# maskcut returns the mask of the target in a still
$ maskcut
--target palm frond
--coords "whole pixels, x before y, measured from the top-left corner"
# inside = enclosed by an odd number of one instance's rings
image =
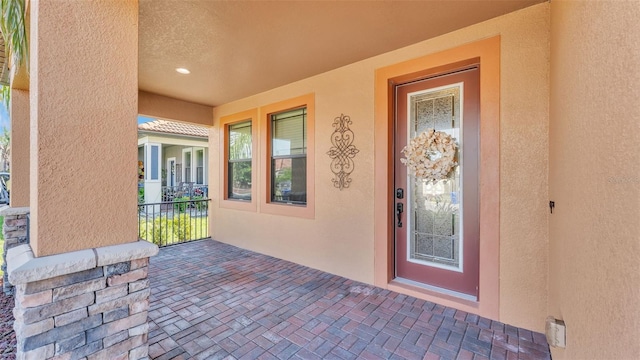
[[[5,42],[5,47],[7,54],[7,58],[10,58],[15,66],[19,66],[26,65],[28,70],[28,43],[27,39],[25,18],[26,10],[25,0],[0,0],[0,11],[2,16],[0,16],[0,26]]]
[[[29,67],[28,54],[28,43],[25,19],[27,3],[23,0],[0,0],[0,30],[4,38],[6,58],[11,60],[13,66],[26,66],[28,72]],[[10,86],[2,86],[0,90],[0,99],[7,109],[9,109],[11,90]]]
[[[4,85],[0,87],[0,100],[6,108],[9,113],[11,88],[7,85]]]

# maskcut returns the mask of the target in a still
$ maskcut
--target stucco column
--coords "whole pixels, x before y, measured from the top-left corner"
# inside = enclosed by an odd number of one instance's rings
[[[137,239],[137,110],[138,0],[121,1],[31,0],[30,5],[30,180],[29,209],[31,213],[29,225],[30,244],[22,244],[7,250],[8,281],[15,286],[14,326],[17,343],[17,359],[148,359],[149,258],[159,252],[156,245]],[[16,236],[21,234],[22,219],[13,220]]]
[[[30,129],[29,90],[14,89],[11,92],[11,102],[10,106],[11,120],[11,146],[10,163],[11,183],[10,187],[11,193],[11,207],[29,207],[29,188],[30,160],[29,147]]]
[[[137,115],[138,1],[74,1],[70,0],[50,1],[31,0],[30,73],[31,128],[30,195],[30,241],[35,257],[137,241],[136,203],[137,165]]]

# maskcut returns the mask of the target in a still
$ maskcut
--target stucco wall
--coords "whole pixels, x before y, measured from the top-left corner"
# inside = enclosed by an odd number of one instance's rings
[[[212,123],[211,111],[213,109],[209,106],[192,103],[144,91],[139,91],[138,98],[139,103],[138,108],[139,114],[164,119],[169,119],[175,121],[179,121],[201,125],[210,126]]]
[[[174,157],[176,161],[175,178],[175,185],[178,185],[178,180],[182,180],[182,151],[183,147],[179,146],[168,146],[163,148],[163,159],[162,164],[163,168],[167,168],[167,159]],[[167,169],[166,178],[164,184],[165,186],[170,175]],[[180,169],[178,172],[178,164]]]
[[[551,4],[551,66],[550,197],[556,204],[550,220],[549,314],[565,321],[567,328],[567,349],[552,349],[553,359],[637,359],[640,353],[640,221],[640,109],[638,105],[640,76],[640,4],[636,1],[566,1],[554,0]]]
[[[549,3],[544,3],[451,33],[222,106],[214,108],[214,125],[210,133],[210,148],[221,150],[217,125],[221,117],[309,93],[315,93],[316,123],[315,189],[316,195],[315,220],[270,215],[254,212],[218,208],[218,183],[212,185],[210,193],[214,196],[211,220],[212,233],[215,239],[369,283],[374,282],[373,193],[374,159],[374,69],[493,36],[501,35],[501,105],[500,266],[500,319],[504,322],[537,330],[543,330],[546,311],[547,235],[548,216],[547,195],[549,60]],[[355,137],[354,144],[360,151],[356,157],[351,188],[341,191],[334,188],[331,183],[330,160],[326,153],[330,147],[331,122],[341,114],[351,115]],[[218,157],[211,156],[210,161],[213,176],[216,180],[222,167]],[[263,179],[255,186],[263,187]]]
[[[30,115],[29,94],[29,90],[12,89],[11,96],[11,116],[12,120],[11,133],[11,146],[10,161],[11,183],[11,195],[10,201],[12,207],[28,207],[30,202],[29,193],[30,155],[30,144],[29,140],[30,136],[29,115]]]
[[[30,80],[31,122],[30,175],[31,245],[37,257],[76,250],[137,241],[136,190],[137,175],[136,144],[137,93],[138,5],[136,0],[126,2],[44,1],[31,1]]]
[[[176,159],[176,164],[181,164],[182,162],[182,151],[183,147],[179,146],[169,146],[163,148],[163,166],[166,167],[166,161],[168,158],[175,157]]]

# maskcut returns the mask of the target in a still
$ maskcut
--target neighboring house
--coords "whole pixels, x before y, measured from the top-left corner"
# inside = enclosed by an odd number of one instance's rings
[[[184,187],[192,189],[201,189],[198,193],[207,194],[208,186],[208,172],[207,168],[208,150],[208,131],[206,127],[164,120],[156,120],[138,125],[138,165],[139,187],[144,187],[144,203],[152,203],[169,200],[172,194]]]

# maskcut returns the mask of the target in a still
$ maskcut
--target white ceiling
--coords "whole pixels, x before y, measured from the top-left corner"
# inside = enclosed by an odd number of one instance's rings
[[[142,90],[196,103],[215,106],[248,96],[449,32],[541,2],[546,0],[504,0],[500,1],[470,0],[376,1],[230,1],[196,0],[140,0],[139,39],[139,86]],[[191,75],[180,75],[175,70],[178,66],[191,70]]]

